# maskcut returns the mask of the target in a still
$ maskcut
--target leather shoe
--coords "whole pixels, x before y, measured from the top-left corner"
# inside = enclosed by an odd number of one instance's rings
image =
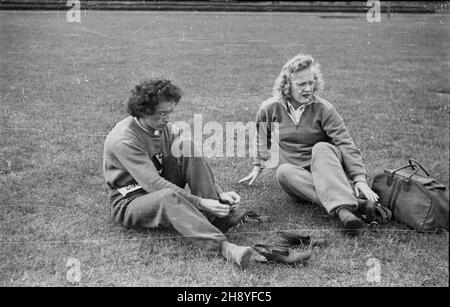
[[[353,234],[357,233],[357,231],[363,227],[363,222],[356,216],[346,207],[342,207],[338,208],[337,214],[339,218],[342,223],[345,230],[351,234]]]

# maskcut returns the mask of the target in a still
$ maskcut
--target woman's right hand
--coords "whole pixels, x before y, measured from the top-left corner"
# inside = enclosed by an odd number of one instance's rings
[[[203,199],[203,197],[200,201],[200,207],[205,211],[217,217],[226,217],[230,212],[230,205],[221,203],[217,200],[211,199]]]
[[[256,165],[248,176],[245,177],[240,180],[239,179],[239,183],[243,183],[244,182],[249,181],[249,185],[251,185],[256,179],[262,171],[262,169],[261,167]]]

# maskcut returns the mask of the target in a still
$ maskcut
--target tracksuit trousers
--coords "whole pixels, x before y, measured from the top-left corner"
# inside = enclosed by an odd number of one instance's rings
[[[302,167],[287,163],[280,165],[277,170],[276,175],[277,181],[285,192],[296,200],[306,200],[323,206],[330,215],[334,215],[336,208],[344,205],[352,209],[357,209],[357,200],[353,193],[353,189],[343,168],[342,154],[336,146],[324,142],[320,142],[313,146],[310,170]]]
[[[216,218],[202,211],[181,193],[169,188],[139,196],[130,202],[122,213],[118,212],[114,214],[117,221],[127,227],[156,228],[162,226],[175,230],[183,236],[190,239],[193,244],[209,252],[220,253],[221,244],[226,238],[223,233],[212,224]],[[214,199],[218,200],[218,193],[210,166],[204,158],[200,157],[188,157],[176,158],[170,155],[163,159],[162,170],[162,177],[183,189],[187,183],[189,185],[191,193],[202,198]],[[120,221],[116,216],[121,216]]]

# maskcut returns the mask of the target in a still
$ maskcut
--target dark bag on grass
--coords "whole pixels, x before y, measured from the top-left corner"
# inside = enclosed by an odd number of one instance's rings
[[[429,231],[439,229],[449,229],[449,192],[447,187],[429,175],[429,173],[415,160],[409,158],[409,165],[393,170],[384,170],[384,173],[377,175],[374,179],[372,187],[373,191],[379,195],[379,203],[391,210],[394,219],[407,225],[414,229],[424,231]],[[418,174],[421,169],[426,176]]]

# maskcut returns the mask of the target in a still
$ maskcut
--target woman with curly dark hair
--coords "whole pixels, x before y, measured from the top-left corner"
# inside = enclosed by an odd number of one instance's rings
[[[257,114],[258,151],[252,172],[239,181],[252,184],[262,171],[265,163],[269,158],[270,138],[272,123],[279,123],[279,164],[276,175],[277,180],[284,191],[295,199],[306,200],[323,206],[330,215],[339,217],[345,229],[352,233],[363,226],[362,221],[352,213],[358,208],[358,204],[368,206],[368,202],[376,202],[379,198],[368,186],[366,177],[367,173],[359,150],[355,145],[344,123],[342,118],[331,103],[316,95],[323,86],[323,79],[319,66],[310,55],[299,54],[285,64],[275,82],[273,90],[273,97],[263,102]],[[356,199],[363,195],[367,200]],[[267,129],[258,129],[258,127],[267,127]]]
[[[113,218],[120,224],[126,227],[154,228],[164,226],[173,229],[208,251],[216,252],[244,268],[248,265],[252,251],[251,247],[242,247],[228,242],[223,233],[238,223],[243,217],[243,211],[239,209],[240,196],[234,192],[221,192],[220,188],[215,184],[212,172],[206,160],[200,156],[173,156],[172,146],[179,134],[169,120],[169,116],[173,113],[182,96],[180,89],[167,79],[153,79],[142,82],[134,88],[127,104],[127,110],[130,116],[117,123],[105,140],[103,168],[106,182],[110,190],[110,200]],[[189,145],[195,148],[191,140],[185,140]],[[189,184],[190,192],[184,189]]]

